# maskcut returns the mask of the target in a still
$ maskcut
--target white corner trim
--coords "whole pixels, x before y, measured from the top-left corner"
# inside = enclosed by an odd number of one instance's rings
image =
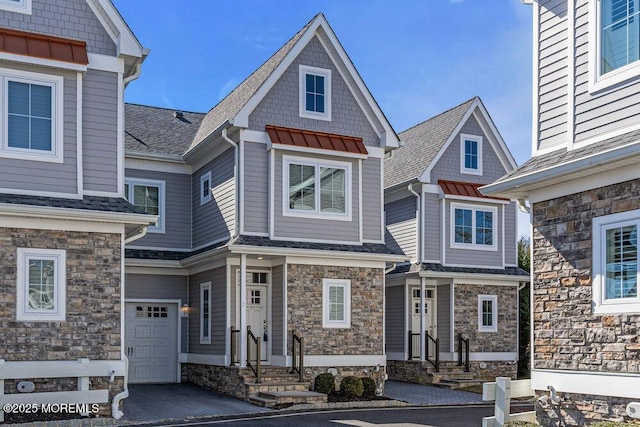
[[[532,390],[547,390],[548,386],[552,386],[559,392],[585,394],[599,396],[609,396],[627,398],[638,398],[638,383],[640,383],[640,375],[636,374],[613,372],[595,372],[559,370],[545,370],[533,369],[531,373]]]
[[[125,125],[124,126],[125,116],[124,91],[124,82],[122,73],[118,73],[117,82],[118,89],[117,98],[117,137],[116,141],[117,147],[117,186],[116,190],[119,194],[124,195],[125,177],[124,141]]]
[[[77,194],[81,197],[83,196],[84,188],[83,166],[84,162],[83,153],[83,73],[77,73],[76,76],[76,139],[77,143],[76,166],[76,170]]]
[[[320,367],[338,367],[349,366],[353,367],[366,366],[375,366],[377,365],[386,366],[386,355],[305,355],[304,360],[305,366]]]

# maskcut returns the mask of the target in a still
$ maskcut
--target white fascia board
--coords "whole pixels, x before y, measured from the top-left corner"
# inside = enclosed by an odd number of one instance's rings
[[[0,52],[0,60],[23,63],[32,65],[55,68],[73,71],[86,72],[88,67],[85,65],[67,62],[41,58],[4,52]]]
[[[140,43],[120,14],[110,0],[87,0],[87,3],[112,39],[117,47],[119,55],[127,55],[141,58],[146,55],[146,51]],[[119,35],[114,34],[107,19],[117,28]],[[102,7],[107,16],[106,18],[99,10],[96,3]]]
[[[178,272],[174,273],[178,275],[184,275],[180,273],[185,271],[182,267],[180,261],[174,260],[141,259],[135,258],[125,258],[125,266],[127,269],[132,268],[132,271],[127,270],[126,273],[137,273],[133,268],[166,269],[164,268],[174,269]]]
[[[86,67],[89,69],[117,73],[124,73],[124,69],[125,65],[123,59],[107,55],[105,55],[88,52],[87,55],[88,55],[89,63]]]
[[[144,158],[137,158],[133,156],[126,155],[125,160],[125,169],[131,169],[162,172],[171,173],[191,175],[192,173],[192,166],[182,161],[165,160]]]
[[[444,154],[452,142],[456,137],[460,131],[475,109],[479,104],[478,98],[476,98],[469,107],[446,141],[440,149],[434,158],[419,178],[418,178],[420,182],[430,183],[431,181],[430,173],[433,168]]]
[[[640,375],[636,374],[615,372],[595,372],[579,371],[557,370],[545,370],[533,369],[531,372],[531,382],[533,390],[548,390],[548,386],[553,386],[558,392],[583,394],[599,396],[606,396],[627,398],[640,399],[640,392],[638,388],[640,381]]]
[[[305,249],[289,248],[280,248],[264,246],[254,246],[236,245],[232,244],[228,247],[231,253],[254,255],[300,256],[323,258],[366,260],[378,261],[399,262],[407,261],[410,259],[403,255],[381,254],[375,254],[354,252],[338,251],[332,251]]]
[[[530,172],[526,174],[487,185],[480,188],[481,193],[488,195],[505,195],[510,198],[519,198],[513,196],[516,190],[521,193],[528,193],[532,190],[531,185],[543,183],[545,180],[562,176],[566,180],[571,180],[571,173],[593,168],[597,166],[631,157],[640,156],[640,144],[638,140],[623,146],[595,153],[591,155]]]
[[[494,282],[500,281],[503,282],[510,282],[517,285],[514,281],[523,282],[530,282],[530,276],[519,276],[495,274],[481,274],[449,272],[421,271],[418,273],[420,277],[435,278],[442,278],[453,279],[455,283],[461,284],[465,283],[464,280],[486,280]]]
[[[23,205],[0,203],[0,216],[15,216],[33,218],[39,218],[69,220],[73,220],[93,222],[118,223],[144,225],[148,225],[157,221],[159,216],[152,215],[116,212],[95,211],[83,209],[77,209]]]

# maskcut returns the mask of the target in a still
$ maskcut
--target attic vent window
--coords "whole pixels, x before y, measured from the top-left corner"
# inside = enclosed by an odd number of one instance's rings
[[[331,119],[331,70],[308,66],[300,65],[299,70],[299,79],[300,81],[299,94],[300,103],[299,108],[299,113],[300,117],[330,121]]]

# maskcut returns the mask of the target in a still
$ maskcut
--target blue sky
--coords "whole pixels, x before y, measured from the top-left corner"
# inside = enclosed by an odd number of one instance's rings
[[[112,0],[143,45],[151,50],[140,79],[130,84],[125,93],[126,102],[200,112],[206,112],[277,50],[318,12],[324,13],[355,66],[397,133],[477,95],[481,98],[519,165],[529,158],[531,151],[531,43],[532,31],[531,8],[516,0],[257,0],[246,1],[192,0],[187,7],[178,8],[173,0]],[[520,222],[520,235],[529,231],[525,216]]]

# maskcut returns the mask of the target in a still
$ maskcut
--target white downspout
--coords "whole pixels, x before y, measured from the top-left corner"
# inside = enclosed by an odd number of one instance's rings
[[[123,79],[123,83],[125,87],[132,81],[137,79],[140,77],[141,71],[141,62],[137,62],[135,66],[135,73]]]
[[[112,401],[111,410],[112,408],[112,417],[115,419],[120,419],[125,414],[119,409],[120,401],[125,399],[129,396],[128,385],[128,369],[129,361],[127,356],[125,354],[124,359],[125,363],[124,380],[124,384],[123,391],[115,395]]]
[[[421,213],[421,195],[413,190],[413,184],[409,184],[407,188],[409,192],[416,196],[416,221],[417,219],[416,230],[417,235],[416,238],[416,259],[414,263],[420,263],[422,259],[421,248],[421,226],[422,222]]]
[[[238,144],[229,138],[227,134],[227,129],[223,128],[221,136],[222,136],[223,140],[233,146],[234,150],[234,163],[235,195],[234,193],[236,207],[235,212],[235,230],[232,238],[238,237],[240,228],[239,219],[239,211],[241,207],[239,205],[239,190],[240,192],[239,183],[239,151]]]

